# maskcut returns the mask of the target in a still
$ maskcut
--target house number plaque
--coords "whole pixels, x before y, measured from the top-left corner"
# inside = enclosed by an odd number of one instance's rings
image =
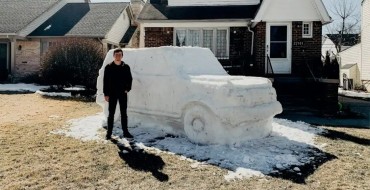
[[[293,42],[293,45],[296,46],[303,46],[304,44],[304,42],[300,41],[296,41],[298,42]]]

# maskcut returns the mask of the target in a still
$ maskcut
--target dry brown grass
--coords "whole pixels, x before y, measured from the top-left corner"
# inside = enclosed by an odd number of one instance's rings
[[[163,162],[163,168],[159,172],[168,177],[167,181],[158,180],[155,173],[147,170],[141,171],[132,166],[132,161],[119,155],[119,148],[113,143],[82,142],[78,140],[59,135],[49,134],[53,130],[62,128],[68,120],[94,114],[101,111],[95,103],[61,100],[46,99],[34,94],[26,95],[0,95],[0,189],[370,189],[370,153],[369,148],[370,130],[362,129],[327,128],[332,131],[328,137],[318,137],[319,143],[327,143],[325,151],[334,155],[338,158],[325,163],[306,179],[306,184],[298,184],[291,181],[273,177],[257,178],[232,182],[226,182],[224,176],[227,170],[214,166],[191,168],[189,161],[180,160],[179,156],[162,153],[158,154],[150,152],[141,158],[136,165],[146,167],[151,163],[152,158]],[[342,137],[335,140],[331,136],[337,136]],[[60,117],[49,117],[55,114]]]

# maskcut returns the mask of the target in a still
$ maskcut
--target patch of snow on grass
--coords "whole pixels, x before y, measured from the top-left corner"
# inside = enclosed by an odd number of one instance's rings
[[[273,133],[268,137],[261,139],[251,140],[245,143],[235,146],[229,145],[210,145],[194,144],[186,136],[175,136],[167,134],[166,132],[157,128],[143,126],[131,127],[129,129],[134,136],[136,145],[144,149],[159,149],[158,153],[163,151],[176,154],[181,155],[180,159],[185,160],[188,158],[209,164],[216,165],[231,171],[224,177],[228,182],[234,179],[249,178],[252,176],[260,176],[289,168],[294,166],[296,172],[299,172],[299,166],[310,163],[312,157],[317,154],[311,149],[320,147],[313,142],[316,135],[323,132],[323,130],[302,122],[294,122],[282,119],[274,119],[273,124]],[[71,120],[69,129],[61,130],[52,133],[63,134],[85,141],[90,140],[102,140],[105,136],[105,132],[99,135],[99,131],[102,127],[103,113],[85,118]],[[122,132],[120,124],[116,122],[113,132],[114,137],[122,136]],[[196,164],[192,163],[192,167],[198,167],[200,163]]]

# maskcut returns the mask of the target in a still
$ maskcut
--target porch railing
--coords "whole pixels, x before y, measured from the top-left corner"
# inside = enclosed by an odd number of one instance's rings
[[[304,63],[305,61],[305,65],[308,70],[310,74],[310,77],[312,77],[316,83],[317,79],[318,78],[316,78],[310,65],[309,64],[307,59],[305,59]]]
[[[269,78],[273,77],[274,75],[273,66],[272,68],[271,60],[268,54],[267,56],[266,54],[267,58],[266,72],[266,76]]]

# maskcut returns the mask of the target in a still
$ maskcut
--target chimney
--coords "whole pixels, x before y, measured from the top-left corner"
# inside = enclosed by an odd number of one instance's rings
[[[142,9],[147,0],[130,0],[131,7],[133,14],[134,20],[136,20]]]

